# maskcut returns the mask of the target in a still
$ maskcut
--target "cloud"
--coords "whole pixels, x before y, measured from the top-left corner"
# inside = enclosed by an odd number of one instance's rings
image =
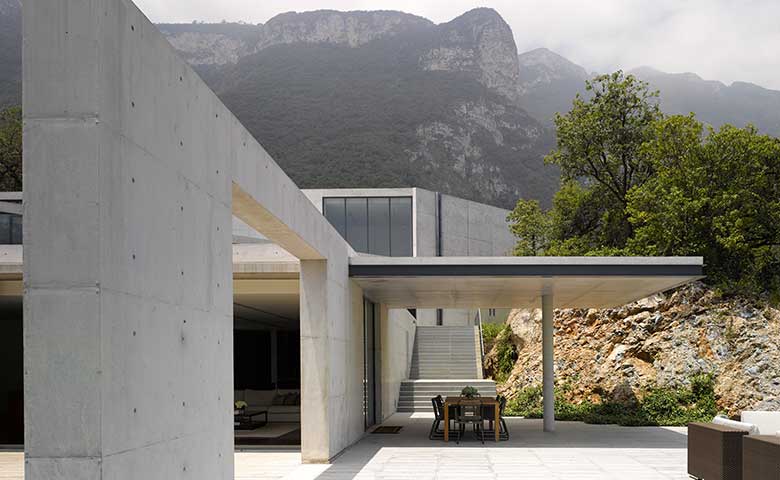
[[[473,7],[486,6],[494,7],[513,29],[519,52],[543,46],[558,52],[589,70],[602,72],[645,65],[669,72],[694,72],[705,78],[731,82],[736,80],[747,81],[771,88],[780,89],[780,29],[776,26],[780,13],[780,3],[776,0],[612,0],[585,1],[579,0],[496,0],[488,4],[465,0],[436,0],[423,2],[408,0],[285,0],[252,1],[243,0],[135,0],[139,7],[154,21],[188,22],[194,20],[264,22],[281,12],[323,9],[352,10],[394,9],[420,15],[438,23],[448,21]]]

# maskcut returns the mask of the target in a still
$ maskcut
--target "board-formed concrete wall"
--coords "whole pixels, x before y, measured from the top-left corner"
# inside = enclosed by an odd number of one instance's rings
[[[304,461],[327,461],[362,436],[362,290],[348,278],[347,263],[352,250],[130,0],[29,0],[24,2],[25,301],[25,357],[26,479],[89,478],[233,478],[233,422],[231,213],[302,261],[301,269],[302,315],[302,453]]]

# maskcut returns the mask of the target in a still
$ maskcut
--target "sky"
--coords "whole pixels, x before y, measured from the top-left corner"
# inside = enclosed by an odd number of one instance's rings
[[[538,47],[546,47],[581,65],[591,72],[603,72],[649,66],[668,72],[693,72],[706,79],[719,80],[729,84],[735,80],[751,82],[769,88],[780,89],[780,0],[491,0],[487,3],[464,0],[384,0],[378,1],[335,0],[134,0],[153,22],[230,21],[262,23],[281,12],[324,9],[347,10],[398,10],[422,16],[438,23],[446,22],[475,7],[493,7],[513,29],[519,53]]]

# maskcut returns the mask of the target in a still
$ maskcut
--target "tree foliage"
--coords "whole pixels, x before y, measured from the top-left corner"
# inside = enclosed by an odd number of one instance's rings
[[[657,93],[649,92],[646,84],[619,73],[597,77],[587,87],[595,93],[590,100],[574,99],[572,111],[555,119],[559,135],[558,148],[546,158],[561,167],[564,180],[549,211],[543,212],[525,200],[520,200],[508,219],[518,240],[516,253],[522,255],[699,255],[705,256],[707,279],[729,290],[757,292],[780,290],[780,140],[760,133],[752,126],[741,128],[726,125],[717,130],[698,122],[693,114],[665,116],[657,108]]]
[[[0,112],[0,190],[5,191],[22,191],[22,116],[20,107],[11,107]]]

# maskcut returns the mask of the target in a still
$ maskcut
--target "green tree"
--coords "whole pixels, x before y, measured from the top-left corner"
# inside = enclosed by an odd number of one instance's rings
[[[538,201],[534,200],[523,200],[521,199],[507,217],[512,232],[518,239],[513,253],[518,256],[534,256],[542,254],[548,246],[550,225],[549,220],[549,216],[543,212]]]
[[[590,94],[587,100],[577,95],[570,112],[555,117],[558,138],[557,148],[544,159],[560,167],[563,179],[561,187],[554,197],[552,210],[543,213],[534,202],[521,200],[508,219],[513,233],[519,238],[515,254],[585,255],[621,253],[633,233],[626,209],[628,195],[631,189],[644,183],[653,174],[653,165],[642,146],[652,137],[655,122],[663,117],[657,105],[657,93],[649,91],[647,84],[621,72],[599,76],[585,83]]]
[[[0,190],[5,191],[22,191],[22,116],[20,107],[11,107],[0,112]]]
[[[742,129],[727,125],[718,130],[706,129],[692,116],[672,116],[657,123],[653,139],[644,146],[657,171],[650,180],[630,193],[627,209],[636,233],[629,243],[629,250],[636,253],[654,255],[704,255],[708,265],[707,275],[711,280],[733,289],[756,292],[780,289],[780,171],[780,139],[760,134],[751,126]]]
[[[564,115],[557,114],[555,118],[558,138],[558,148],[545,159],[561,167],[565,179],[585,179],[602,185],[615,201],[625,205],[628,192],[633,186],[643,183],[652,173],[651,165],[640,153],[641,146],[650,136],[654,122],[662,117],[657,101],[658,93],[649,91],[647,83],[619,71],[612,74],[598,76],[586,83],[586,90],[593,95],[589,100],[584,100],[578,94],[574,100],[572,110]]]

